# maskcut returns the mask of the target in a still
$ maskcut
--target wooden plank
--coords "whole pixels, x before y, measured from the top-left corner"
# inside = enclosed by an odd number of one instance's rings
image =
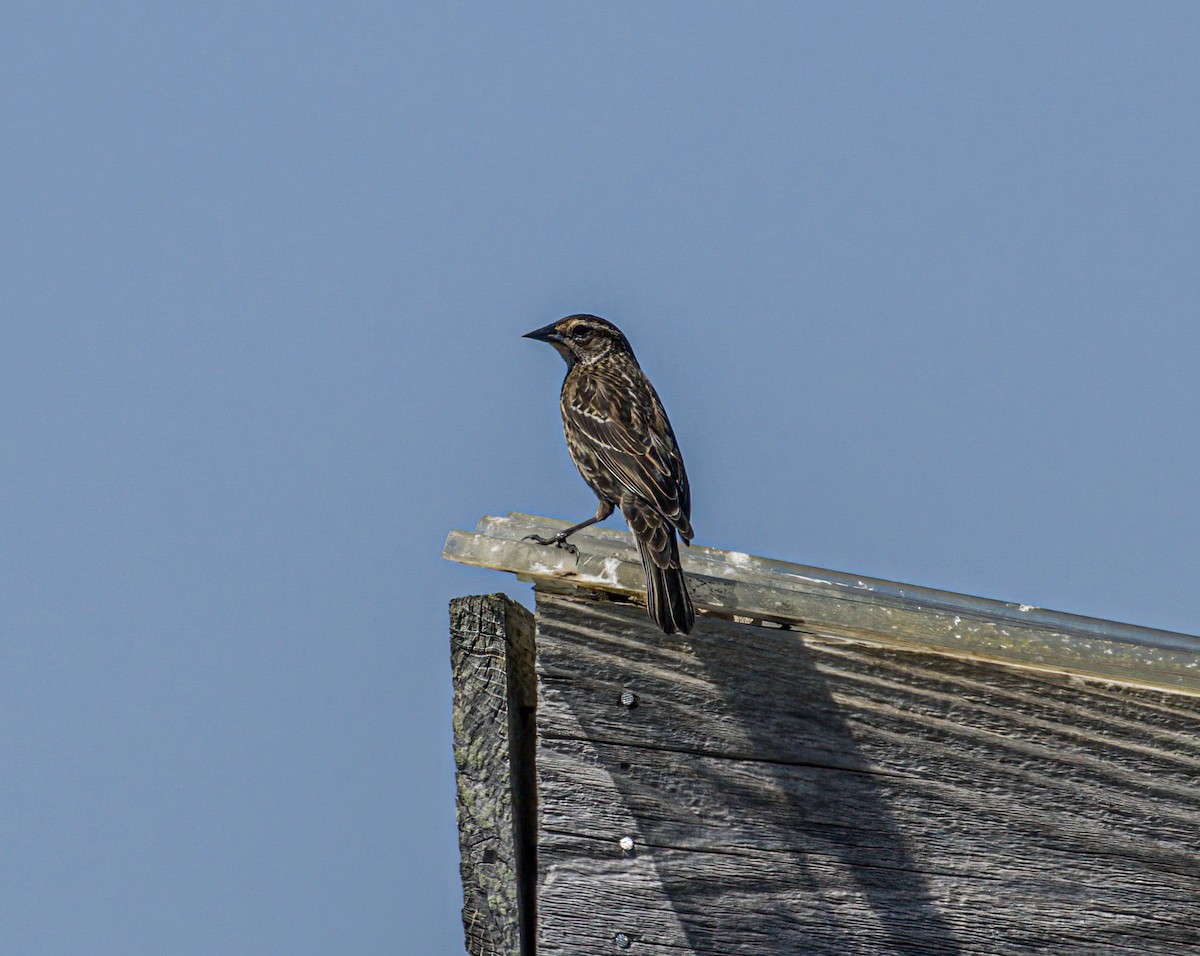
[[[467,949],[471,956],[532,956],[535,936],[536,822],[536,785],[534,767],[535,714],[534,633],[532,614],[502,594],[456,598],[450,604],[451,657],[454,693],[453,718],[462,878],[464,894],[463,918]]]
[[[638,607],[538,592],[540,953],[669,952],[704,954],[817,954],[1200,953],[1200,869],[1195,862],[1200,819],[1200,701],[1193,697],[1050,676],[973,661],[705,618],[687,638],[662,636]]]
[[[932,650],[956,656],[1200,695],[1200,638],[830,571],[694,545],[682,551],[693,600],[704,615],[779,623],[829,635]],[[475,532],[451,532],[444,549],[445,557],[472,565],[512,571],[546,589],[587,589],[644,599],[643,571],[628,534],[610,529],[587,529],[573,536],[579,555],[521,540],[529,533],[548,534],[567,523],[513,513],[505,518],[484,517]]]

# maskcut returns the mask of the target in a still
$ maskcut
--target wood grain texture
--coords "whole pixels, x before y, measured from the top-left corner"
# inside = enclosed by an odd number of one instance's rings
[[[534,884],[536,869],[536,793],[533,769],[536,701],[532,615],[502,594],[456,598],[450,604],[451,657],[454,692],[453,716],[462,879],[464,895],[463,918],[467,949],[471,956],[531,956],[536,916]]]
[[[538,592],[539,950],[544,955],[618,952],[618,933],[634,952],[717,954],[817,954],[1200,953],[1200,786],[1200,698],[1033,673],[986,663],[705,618],[687,638],[663,636],[636,606]],[[636,694],[636,706],[623,705],[622,692]]]

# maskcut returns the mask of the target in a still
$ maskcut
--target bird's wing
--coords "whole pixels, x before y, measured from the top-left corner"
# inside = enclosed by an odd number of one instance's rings
[[[686,473],[676,440],[660,400],[645,376],[635,366],[631,368],[590,369],[591,375],[581,376],[570,398],[563,403],[563,412],[570,426],[629,492],[650,504],[689,541],[692,535],[690,520],[690,495]]]

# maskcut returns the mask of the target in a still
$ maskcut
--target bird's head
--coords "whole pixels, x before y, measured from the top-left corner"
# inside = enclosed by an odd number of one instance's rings
[[[632,350],[626,338],[615,325],[597,316],[586,314],[575,314],[528,333],[524,337],[550,343],[563,357],[570,368],[576,364],[589,365],[612,353],[621,351],[632,355]]]

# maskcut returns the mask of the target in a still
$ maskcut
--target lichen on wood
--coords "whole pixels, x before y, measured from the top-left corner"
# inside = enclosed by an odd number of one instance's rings
[[[535,911],[536,792],[533,763],[535,696],[533,665],[533,624],[530,612],[501,594],[456,598],[450,604],[451,659],[454,689],[453,722],[458,801],[457,806],[464,897],[463,918],[467,949],[471,956],[527,956],[532,952]]]

